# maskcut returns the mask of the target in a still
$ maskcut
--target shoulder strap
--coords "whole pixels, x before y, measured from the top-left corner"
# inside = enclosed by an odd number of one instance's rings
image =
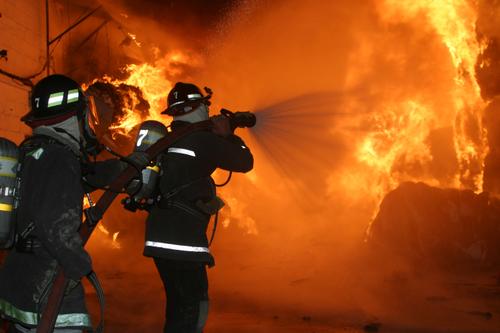
[[[80,159],[80,156],[75,153],[63,140],[58,140],[57,138],[43,134],[37,133],[29,137],[24,140],[20,145],[20,149],[25,152],[27,151],[46,144],[56,144],[63,147],[69,151]]]
[[[56,144],[65,146],[63,143],[49,136],[41,134],[35,134],[24,139],[19,146],[19,159],[17,173],[16,189],[17,195],[17,206],[14,212],[15,216],[15,240],[14,242],[17,249],[21,252],[32,252],[34,247],[39,246],[32,233],[35,227],[32,221],[21,230],[16,230],[19,226],[18,215],[18,209],[22,206],[21,191],[22,175],[22,171],[27,154],[46,144]]]

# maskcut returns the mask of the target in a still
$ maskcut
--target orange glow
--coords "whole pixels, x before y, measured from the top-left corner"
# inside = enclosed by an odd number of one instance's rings
[[[102,238],[104,243],[107,243],[111,248],[116,249],[120,249],[121,245],[117,239],[119,234],[119,232],[115,232],[111,235],[110,231],[105,227],[103,221],[97,225],[97,229],[104,237]]]
[[[356,142],[355,159],[347,168],[332,176],[329,183],[332,193],[342,192],[343,196],[354,202],[372,203],[373,217],[377,212],[379,204],[385,195],[404,181],[422,181],[434,186],[441,186],[467,189],[471,189],[478,193],[483,190],[484,159],[488,152],[487,133],[482,121],[484,108],[486,104],[481,97],[479,86],[475,78],[475,63],[483,47],[476,39],[476,31],[477,9],[468,1],[457,0],[427,1],[411,1],[381,0],[377,6],[378,12],[384,23],[389,25],[415,22],[417,28],[431,29],[430,33],[434,33],[448,52],[450,65],[455,70],[447,90],[449,94],[450,106],[443,108],[426,98],[424,92],[416,91],[410,92],[402,98],[388,99],[375,107],[364,122],[369,124],[366,134],[352,140]],[[454,151],[458,165],[454,175],[447,178],[437,178],[430,170],[434,158],[428,141],[431,134],[439,129],[452,127]],[[353,70],[350,74],[348,83],[354,86],[364,73],[362,68],[370,65],[362,62],[360,70]],[[370,57],[372,51],[369,45],[360,45],[359,57]],[[399,54],[395,54],[393,61],[402,61]],[[338,190],[339,180],[343,188]]]
[[[485,105],[480,95],[480,89],[475,79],[474,65],[482,47],[477,41],[475,35],[476,8],[465,0],[411,1],[381,0],[377,5],[378,12],[384,24],[395,24],[419,19],[423,19],[448,51],[450,64],[454,69],[452,85],[448,87],[452,104],[445,110],[439,110],[435,103],[416,93],[399,99],[389,99],[375,107],[364,122],[369,125],[365,135],[352,140],[355,144],[353,155],[354,159],[348,168],[335,175],[331,179],[341,179],[342,193],[356,201],[363,200],[373,203],[374,213],[385,194],[404,181],[424,181],[429,184],[460,188],[470,188],[477,192],[482,191],[484,159],[488,151],[485,128],[482,123],[482,111]],[[161,57],[156,47],[157,60],[152,63],[132,64],[123,69],[129,76],[123,81],[104,76],[103,80],[117,86],[123,83],[139,88],[150,105],[149,113],[145,115],[135,111],[139,100],[132,94],[126,98],[122,117],[110,127],[114,135],[129,136],[132,129],[145,120],[158,120],[164,122],[169,119],[159,114],[166,107],[166,94],[174,83],[166,77],[184,77],[179,64],[202,65],[201,57],[189,56],[179,51],[173,51]],[[436,178],[428,170],[433,158],[427,139],[434,130],[450,126],[453,130],[453,141],[458,167],[454,175],[445,180]],[[231,214],[241,215],[239,224],[250,233],[257,233],[255,221],[242,217],[246,212],[237,208],[238,202],[229,189],[225,191],[232,202]],[[364,72],[353,68],[348,77],[348,85],[354,85]],[[360,45],[359,56],[369,57],[371,51],[367,45]],[[260,186],[259,181],[252,172],[254,186]],[[359,106],[346,104],[345,108],[355,110]],[[131,38],[135,39],[135,35],[130,34]],[[478,129],[471,131],[471,127]],[[228,225],[228,220],[223,224]]]
[[[125,80],[108,79],[116,85],[125,83],[139,88],[150,105],[149,112],[135,110],[135,98],[130,98],[122,117],[111,126],[117,135],[128,135],[142,120],[155,119],[167,124],[170,119],[159,115],[166,105],[166,95],[176,81],[191,82],[214,89],[211,112],[217,111],[216,106],[255,112],[258,120],[254,129],[236,129],[254,155],[254,170],[244,175],[235,173],[229,185],[216,191],[226,204],[220,212],[220,225],[212,249],[219,267],[212,271],[213,292],[222,294],[221,303],[238,304],[242,300],[279,309],[299,309],[300,313],[314,310],[303,304],[316,305],[319,313],[369,313],[391,325],[391,318],[405,322],[399,311],[405,290],[420,278],[420,267],[406,271],[407,262],[397,249],[368,255],[375,233],[375,223],[370,236],[371,224],[387,194],[405,182],[423,182],[434,187],[482,192],[485,158],[489,150],[483,116],[486,103],[482,98],[475,71],[476,62],[484,47],[479,41],[476,25],[479,15],[478,2],[466,0],[409,0],[325,1],[309,2],[290,0],[284,5],[280,2],[235,10],[195,57],[174,39],[166,48],[142,43],[142,51],[152,47],[155,60],[126,66],[128,76]],[[134,222],[145,217],[122,212],[109,234],[124,240],[122,251],[129,251],[128,236],[142,246],[143,226]],[[403,202],[394,223],[428,223],[425,213],[413,209],[412,197],[408,195],[408,206]],[[441,216],[453,220],[455,211],[473,209],[450,202]],[[443,290],[425,286],[414,294],[420,299]],[[447,222],[436,219],[436,230],[454,229]],[[227,171],[219,171],[214,174],[217,183],[225,182]],[[408,321],[418,321],[414,307],[408,310]],[[190,45],[189,37],[183,37],[181,42]],[[471,191],[454,191],[469,196]],[[231,288],[239,292],[229,297]],[[426,303],[418,309],[430,308]],[[403,323],[397,327],[412,327]]]
[[[478,56],[485,46],[480,44],[476,37],[476,25],[478,9],[475,2],[463,0],[443,0],[408,1],[386,0],[380,2],[380,13],[387,22],[400,22],[414,19],[423,14],[449,51],[450,60],[455,68],[454,85],[449,87],[454,101],[454,144],[460,168],[456,178],[456,187],[471,188],[477,192],[481,192],[483,188],[483,181],[484,159],[488,152],[487,134],[482,122],[483,110],[486,105],[480,94],[480,88],[475,78],[475,66]],[[476,130],[471,134],[471,128]]]
[[[120,80],[105,76],[99,80],[112,84],[118,87],[121,83],[140,88],[144,98],[148,101],[150,108],[147,114],[142,114],[135,109],[140,102],[137,96],[132,92],[123,98],[124,106],[121,111],[124,114],[108,128],[112,131],[113,139],[118,135],[129,137],[131,130],[141,123],[147,120],[155,120],[163,122],[168,121],[168,116],[160,114],[166,107],[166,100],[167,94],[175,82],[171,82],[166,76],[175,76],[181,74],[180,65],[188,63],[192,65],[199,62],[198,58],[186,56],[180,51],[173,51],[161,58],[159,58],[153,63],[131,64],[126,66],[123,70],[129,76],[124,80]],[[131,35],[135,39],[135,35]]]

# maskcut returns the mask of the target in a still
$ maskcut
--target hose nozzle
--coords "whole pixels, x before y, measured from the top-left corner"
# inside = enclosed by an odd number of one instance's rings
[[[229,118],[232,129],[239,128],[243,128],[248,127],[246,128],[254,127],[256,124],[256,117],[254,113],[247,111],[241,111],[233,112],[229,110],[225,109],[221,109],[221,114]]]

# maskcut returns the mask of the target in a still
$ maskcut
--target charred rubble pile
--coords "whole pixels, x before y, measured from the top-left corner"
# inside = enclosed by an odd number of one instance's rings
[[[472,267],[493,267],[500,263],[500,200],[492,197],[487,193],[476,194],[471,190],[444,189],[432,187],[422,183],[406,182],[387,194],[382,202],[378,213],[371,226],[369,237],[369,244],[401,257],[412,264],[434,265],[446,269],[464,269]]]
[[[112,134],[110,128],[114,124],[122,121],[128,108],[141,115],[147,116],[150,108],[149,102],[144,97],[141,90],[136,87],[122,83],[117,85],[102,81],[94,81],[86,90],[87,96],[92,96],[95,106],[95,116],[96,120],[95,129],[97,135],[105,144],[111,141],[115,141],[114,145],[119,147],[130,143],[134,133],[130,133],[126,137],[120,138],[115,136],[111,139]]]

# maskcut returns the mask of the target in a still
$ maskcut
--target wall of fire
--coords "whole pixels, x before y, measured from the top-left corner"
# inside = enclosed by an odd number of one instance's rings
[[[139,63],[137,59],[147,59],[140,49],[134,46],[135,41],[117,21],[122,13],[114,10],[115,19],[108,17],[102,11],[91,17],[53,46],[50,65],[52,71],[65,72],[83,83],[101,76],[109,70],[130,63]],[[16,0],[2,0],[0,4],[0,51],[7,50],[5,58],[0,52],[0,69],[21,77],[27,77],[40,71],[45,63],[45,0],[20,1]],[[479,19],[477,23],[478,38],[484,39],[486,46],[476,65],[477,79],[480,85],[483,99],[490,102],[484,113],[486,126],[488,130],[489,153],[486,159],[484,189],[496,194],[500,193],[500,41],[498,1],[481,0]],[[17,142],[30,130],[19,121],[19,117],[28,110],[28,87],[4,75],[0,75],[0,134]],[[94,1],[75,0],[69,1],[49,0],[52,15],[50,20],[51,38],[55,36],[97,5]],[[247,274],[248,268],[242,269],[234,263],[221,256],[217,258],[226,271],[234,264],[234,276],[241,277],[243,282],[255,276]],[[435,225],[444,226],[440,235],[447,234],[446,226],[443,222],[449,217],[437,214],[435,220],[428,219],[424,213],[418,222],[436,221]],[[225,246],[229,249],[241,248],[241,235],[237,234],[232,240],[227,234],[217,240],[218,244],[229,245],[223,241],[234,241],[238,246]],[[407,217],[407,211],[403,211],[401,215],[390,215],[402,218],[387,219],[387,224],[391,229],[395,225],[400,225],[401,220]],[[297,258],[289,259],[293,264],[288,264],[288,256],[283,254],[283,261],[287,268],[297,266]],[[262,223],[270,226],[268,230],[269,235],[280,228],[264,219]],[[256,202],[254,208],[262,211],[270,209],[264,203]],[[447,199],[456,193],[443,192],[435,197]],[[473,193],[465,193],[464,202],[472,202]],[[398,229],[394,233],[396,239],[402,239]],[[422,204],[422,211],[427,211],[427,201]],[[414,192],[409,192],[408,197],[412,199],[420,195],[411,196]],[[425,192],[426,196],[437,202],[432,195]],[[259,244],[268,239],[263,234]],[[296,235],[302,231],[296,224]],[[241,45],[236,44],[237,51],[241,52]],[[317,174],[313,174],[311,180],[317,180]],[[34,81],[45,75],[45,70]],[[303,228],[312,229],[308,223]],[[363,226],[370,221],[362,220]],[[307,235],[298,238],[307,240]],[[225,57],[220,61],[229,62]],[[302,282],[294,276],[294,281]],[[495,210],[495,222],[498,215]],[[307,264],[312,261],[307,257]],[[479,207],[474,213],[483,209]],[[94,42],[98,37],[100,42]],[[394,207],[399,207],[397,201]],[[225,247],[219,245],[220,250]],[[148,46],[147,40],[143,43]]]
[[[486,47],[476,63],[477,79],[481,89],[481,93],[484,99],[490,102],[485,111],[485,123],[488,130],[489,153],[485,162],[485,182],[484,190],[498,194],[500,194],[500,91],[500,31],[498,25],[500,14],[498,8],[498,2],[481,1],[482,5],[477,24],[477,30],[478,38],[487,41]]]

